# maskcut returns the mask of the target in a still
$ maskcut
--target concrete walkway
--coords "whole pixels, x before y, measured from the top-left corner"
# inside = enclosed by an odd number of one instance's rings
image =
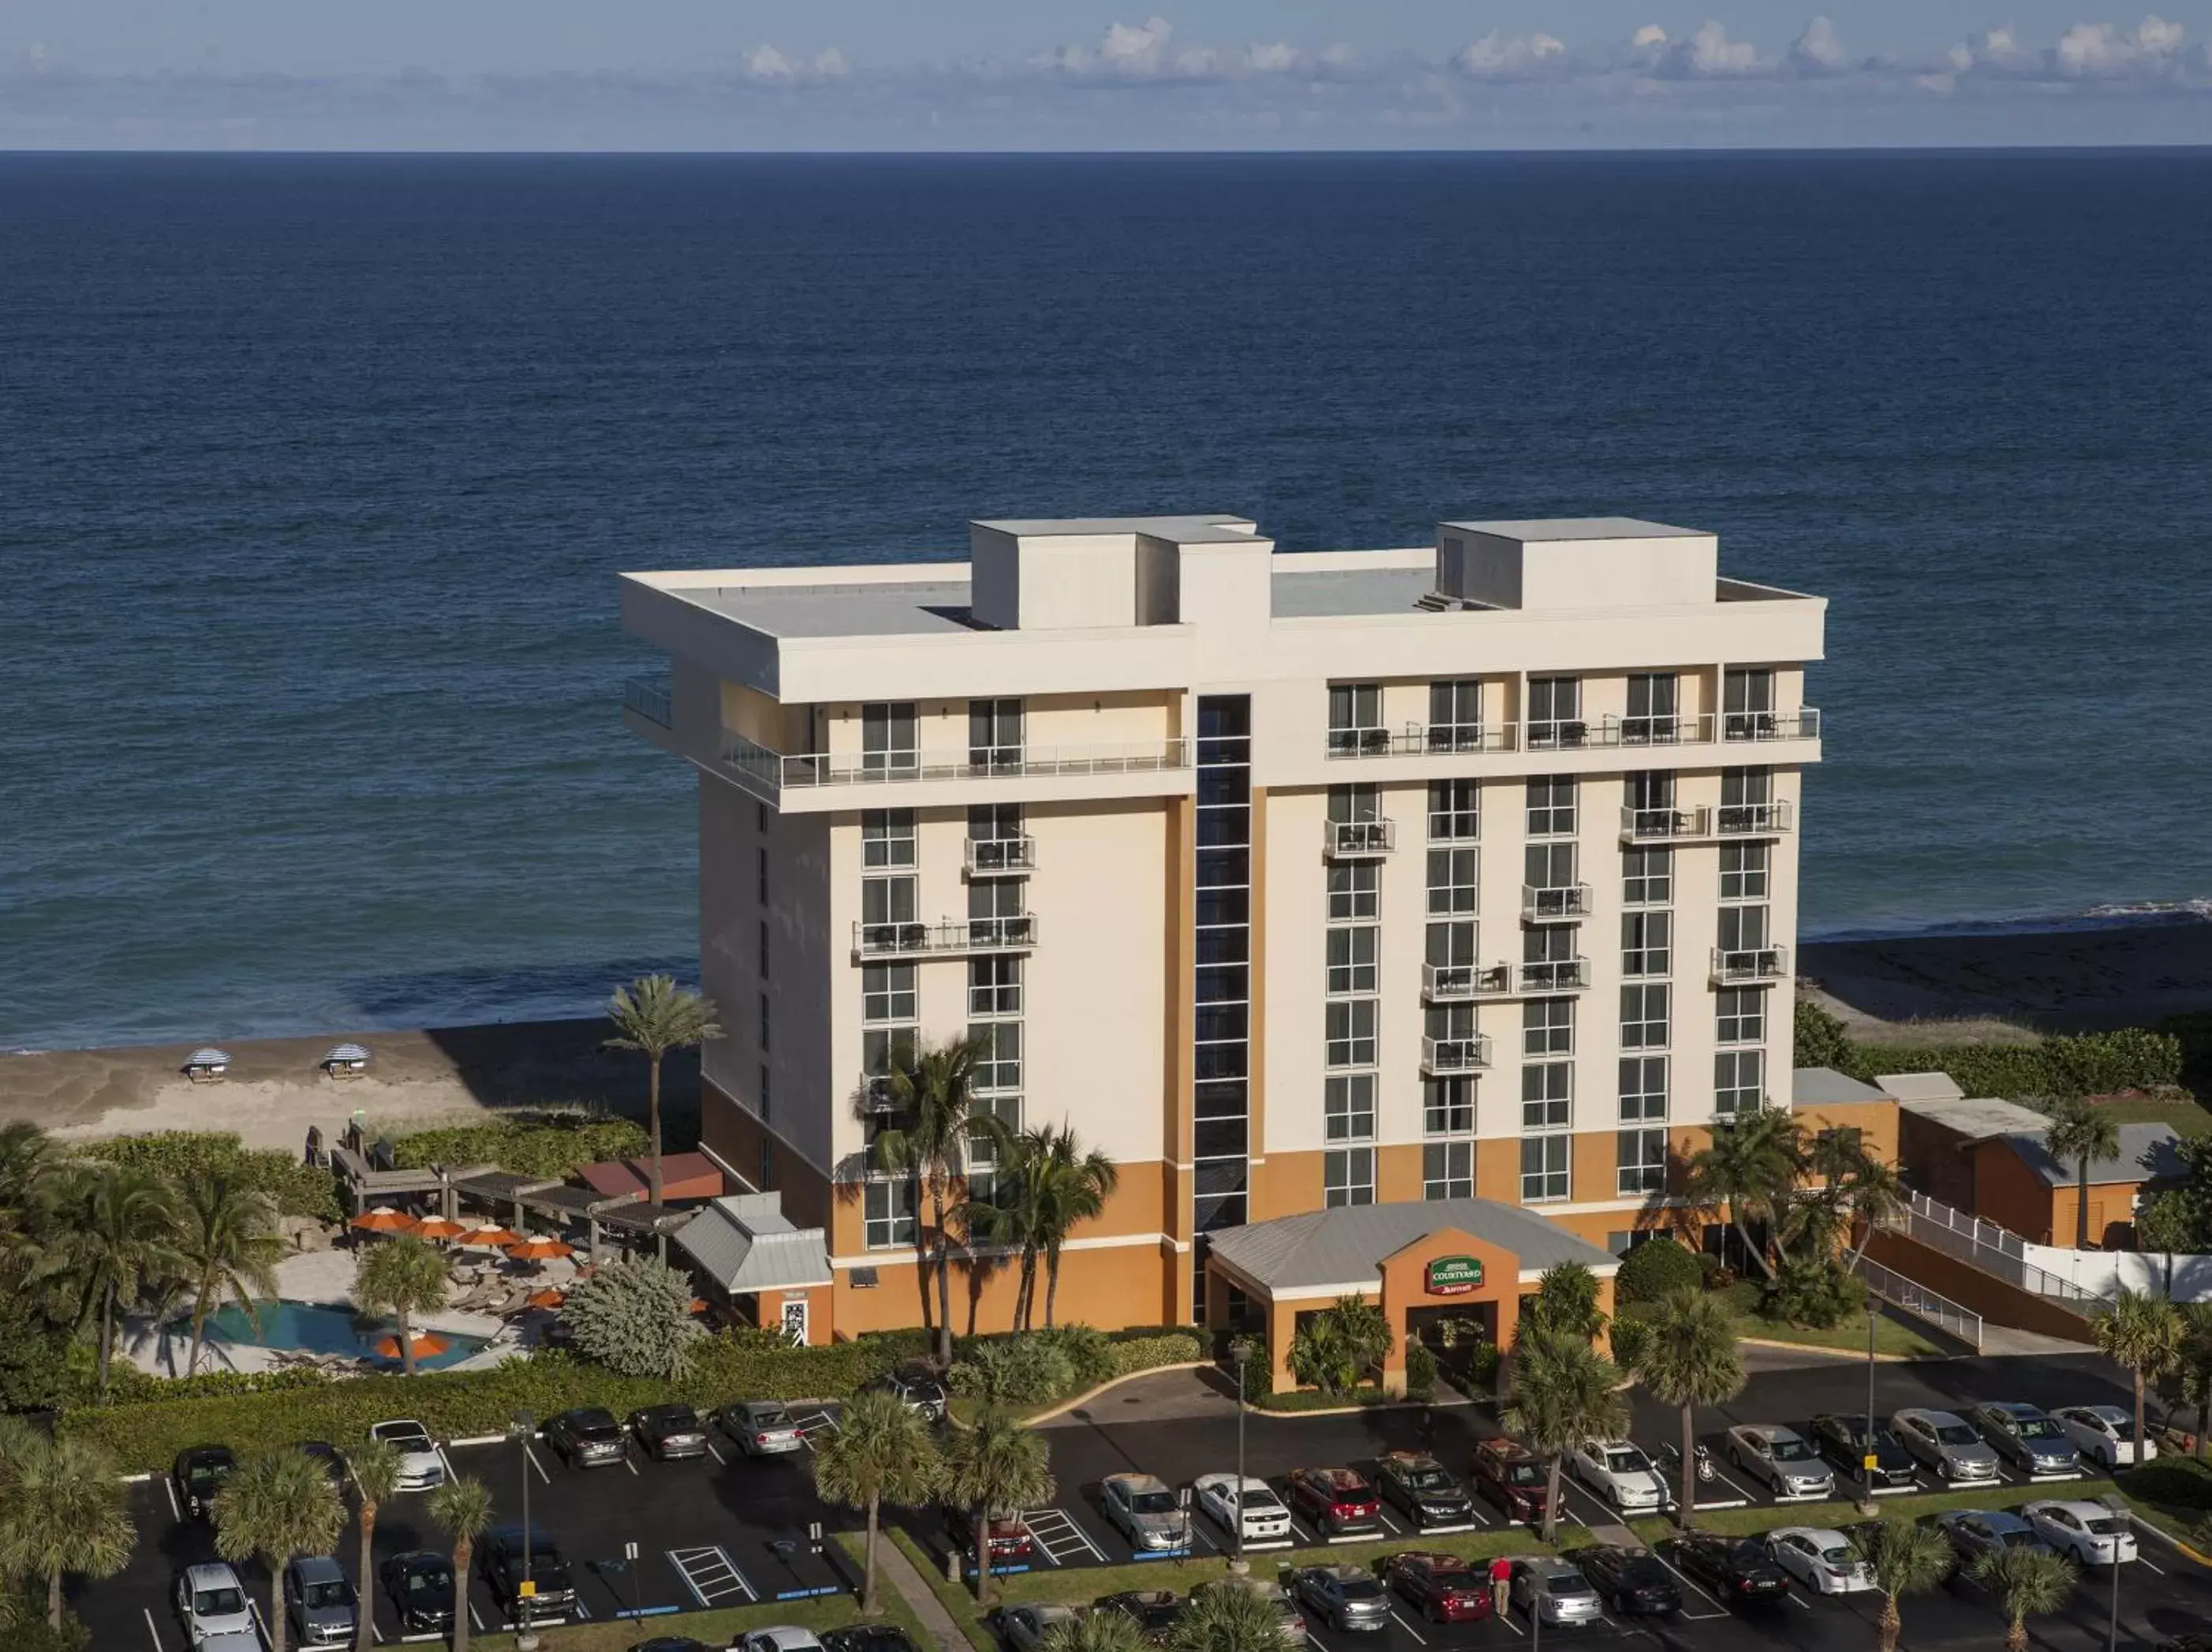
[[[1986,1356],[2048,1355],[2096,1353],[2094,1345],[2076,1342],[2021,1329],[1984,1323],[1982,1353]]]
[[[940,1652],[972,1652],[969,1641],[902,1549],[884,1535],[878,1545],[878,1564],[883,1579],[892,1586],[937,1643]]]

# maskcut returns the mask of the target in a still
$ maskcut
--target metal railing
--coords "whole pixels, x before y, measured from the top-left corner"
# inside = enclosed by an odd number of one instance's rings
[[[1186,739],[1085,744],[1004,746],[783,755],[726,730],[720,761],[769,788],[886,785],[941,780],[1162,772],[1187,768],[1192,766],[1192,743]]]
[[[1807,708],[1796,712],[1759,711],[1725,712],[1721,714],[1722,741],[1726,744],[1819,738],[1820,734],[1820,714],[1817,709]]]
[[[1650,716],[1605,715],[1595,719],[1550,719],[1490,726],[1407,724],[1395,729],[1379,726],[1330,729],[1327,735],[1328,756],[1347,759],[1546,750],[1663,747],[1819,738],[1820,735],[1820,712],[1808,708],[1794,713],[1759,712]]]
[[[1711,978],[1714,983],[1723,985],[1780,981],[1790,976],[1789,949],[1784,946],[1753,949],[1713,949],[1711,957]]]
[[[1719,837],[1753,837],[1780,835],[1790,831],[1793,811],[1787,801],[1752,804],[1641,808],[1624,807],[1621,812],[1620,835],[1624,841],[1657,842]]]
[[[1456,1002],[1584,990],[1589,986],[1589,960],[1580,957],[1516,965],[1501,962],[1490,965],[1424,963],[1422,992],[1431,1002]]]
[[[1787,800],[1760,803],[1723,804],[1714,812],[1714,835],[1721,836],[1753,836],[1784,835],[1792,828],[1792,806]]]
[[[1425,1036],[1422,1039],[1422,1069],[1428,1073],[1446,1076],[1475,1073],[1487,1068],[1491,1063],[1489,1038],[1478,1034],[1462,1038],[1439,1038]]]
[[[623,701],[625,708],[664,728],[672,729],[672,699],[670,686],[665,679],[646,676],[629,677],[624,683]]]
[[[1409,723],[1396,730],[1377,726],[1330,729],[1328,733],[1328,754],[1332,759],[1504,752],[1515,750],[1517,731],[1513,726],[1490,727],[1462,724],[1432,725]]]
[[[2024,1253],[2025,1241],[2008,1230],[1979,1218],[1966,1215],[1918,1193],[1911,1193],[1906,1208],[1885,1218],[1883,1225],[1959,1259],[2024,1290],[2088,1314],[2108,1310],[2112,1301],[2027,1261]]]
[[[1325,853],[1331,859],[1372,859],[1393,853],[1395,841],[1395,821],[1386,818],[1343,821],[1325,820]]]
[[[1033,872],[1036,868],[1036,841],[1031,835],[1024,835],[1015,837],[966,841],[963,859],[965,871],[972,875],[998,875]]]
[[[1516,986],[1522,993],[1541,993],[1585,990],[1590,985],[1589,960],[1578,955],[1570,959],[1521,963],[1516,969]]]
[[[868,958],[1029,950],[1036,944],[1037,920],[1034,914],[1024,914],[962,920],[950,919],[932,922],[854,923],[853,950],[858,957]]]
[[[1862,1256],[1859,1268],[1870,1292],[1881,1300],[1932,1325],[1979,1351],[1983,1345],[1983,1317],[1888,1268]]]
[[[1593,896],[1590,886],[1583,883],[1570,885],[1541,887],[1524,884],[1522,888],[1522,917],[1528,921],[1567,921],[1587,918],[1591,914]]]

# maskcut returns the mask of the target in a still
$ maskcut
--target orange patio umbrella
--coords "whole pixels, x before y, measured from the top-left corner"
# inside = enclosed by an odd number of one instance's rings
[[[447,1339],[433,1332],[420,1332],[412,1336],[412,1351],[416,1358],[434,1357],[449,1351],[451,1345]],[[374,1351],[380,1357],[388,1359],[402,1359],[404,1355],[399,1336],[395,1334],[385,1336],[374,1346]]]
[[[417,1226],[417,1218],[389,1206],[378,1206],[353,1218],[350,1226],[355,1229],[370,1232],[395,1233],[414,1231]]]
[[[568,1256],[573,1254],[573,1247],[561,1240],[545,1236],[534,1236],[507,1247],[507,1254],[510,1259],[518,1261],[542,1260]]]
[[[557,1309],[565,1303],[565,1291],[547,1286],[533,1292],[526,1300],[526,1305],[532,1309]]]
[[[690,1303],[689,1310],[690,1314],[696,1315],[708,1311],[709,1305],[705,1299],[695,1297]]]
[[[519,1242],[521,1236],[509,1230],[494,1224],[488,1224],[464,1232],[458,1236],[456,1242],[464,1246],[502,1247]]]
[[[423,1219],[417,1223],[414,1231],[418,1236],[429,1240],[442,1241],[453,1239],[466,1230],[460,1223],[441,1216],[437,1216]]]

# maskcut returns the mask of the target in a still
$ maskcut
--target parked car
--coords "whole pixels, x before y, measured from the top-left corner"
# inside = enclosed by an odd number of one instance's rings
[[[536,1587],[527,1601],[529,1615],[538,1620],[564,1615],[575,1605],[576,1591],[573,1578],[553,1537],[541,1527],[532,1527],[528,1536],[528,1578]],[[483,1574],[501,1607],[512,1615],[522,1610],[526,1599],[519,1587],[525,1579],[523,1564],[524,1532],[520,1527],[498,1527],[488,1535],[483,1551]]]
[[[686,1637],[654,1637],[642,1642],[633,1643],[627,1652],[712,1652],[704,1643]]]
[[[352,1644],[356,1635],[358,1603],[354,1588],[333,1558],[325,1557],[295,1557],[284,1568],[282,1592],[295,1646],[302,1648]]]
[[[1328,1467],[1297,1470],[1288,1479],[1286,1500],[1294,1512],[1304,1515],[1325,1537],[1373,1529],[1380,1525],[1380,1503],[1376,1493],[1365,1479],[1347,1467]]]
[[[2185,1631],[2176,1636],[2160,1638],[2155,1644],[2154,1652],[2212,1652],[2212,1632],[2197,1631]]]
[[[1241,1491],[1236,1473],[1218,1473],[1200,1476],[1193,1484],[1194,1497],[1200,1509],[1227,1532],[1235,1532],[1241,1515],[1244,1544],[1288,1542],[1291,1536],[1291,1512],[1265,1480],[1248,1476],[1243,1479]]]
[[[542,1436],[572,1469],[619,1465],[627,1460],[627,1442],[621,1426],[611,1412],[600,1407],[585,1407],[561,1412],[545,1421]]]
[[[1417,1531],[1455,1531],[1472,1527],[1475,1523],[1472,1501],[1467,1490],[1450,1476],[1434,1457],[1425,1453],[1389,1452],[1377,1458],[1376,1486],[1382,1497],[1401,1510]]]
[[[733,1652],[821,1652],[822,1643],[811,1631],[792,1625],[776,1625],[745,1633],[732,1643]]]
[[[819,1637],[824,1652],[918,1652],[907,1633],[894,1625],[858,1625],[825,1631]]]
[[[1671,1505],[1671,1497],[1662,1476],[1640,1449],[1624,1440],[1585,1440],[1569,1454],[1568,1467],[1574,1477],[1607,1503],[1624,1514],[1657,1511]]]
[[[2108,1470],[2123,1464],[2132,1465],[2154,1460],[2158,1454],[2154,1441],[2136,1441],[2132,1413],[2122,1407],[2106,1404],[2059,1408],[2051,1415],[2086,1458]]]
[[[189,1645],[197,1649],[222,1636],[257,1634],[248,1598],[236,1570],[227,1563],[213,1562],[188,1566],[178,1574],[173,1588],[173,1603]]]
[[[932,1421],[943,1419],[946,1411],[946,1395],[941,1384],[933,1375],[923,1370],[911,1369],[882,1376],[864,1385],[862,1391],[886,1392],[896,1396],[909,1407]]]
[[[1947,1411],[1910,1407],[1894,1413],[1890,1423],[1892,1432],[1914,1457],[1947,1482],[1990,1481],[1999,1478],[1999,1461],[1996,1454],[1963,1419]]]
[[[1766,1543],[1771,1556],[1791,1577],[1819,1594],[1847,1594],[1876,1588],[1872,1568],[1860,1558],[1844,1533],[1831,1528],[1787,1526],[1767,1533]]]
[[[1107,1520],[1127,1536],[1133,1549],[1142,1552],[1169,1552],[1188,1550],[1192,1541],[1188,1515],[1177,1503],[1176,1494],[1158,1477],[1139,1472],[1108,1475],[1100,1483],[1100,1502]]]
[[[434,1490],[446,1483],[446,1465],[431,1436],[422,1423],[412,1418],[389,1419],[372,1424],[368,1431],[370,1437],[388,1442],[399,1455],[398,1489],[405,1492]]]
[[[1059,1627],[1075,1624],[1079,1615],[1072,1607],[1049,1603],[1024,1603],[1005,1607],[999,1614],[999,1627],[1006,1643],[1017,1652],[1035,1652],[1048,1633]]]
[[[1832,1470],[1795,1430],[1774,1424],[1740,1424],[1729,1429],[1726,1436],[1730,1460],[1737,1468],[1766,1484],[1778,1498],[1823,1498],[1832,1496],[1836,1484]]]
[[[805,1449],[805,1437],[783,1404],[775,1401],[742,1401],[726,1406],[714,1414],[714,1420],[721,1431],[750,1456],[777,1455]]]
[[[1814,1447],[1836,1470],[1838,1481],[1846,1487],[1865,1484],[1864,1458],[1869,1451],[1869,1418],[1864,1414],[1825,1413],[1813,1418],[1809,1429]],[[1871,1430],[1871,1451],[1877,1460],[1872,1479],[1876,1490],[1916,1485],[1917,1461],[1888,1428],[1876,1424]]]
[[[394,1606],[403,1632],[441,1631],[450,1628],[453,1619],[454,1578],[449,1557],[434,1552],[415,1551],[388,1557],[379,1569],[384,1591]]]
[[[1672,1564],[1686,1576],[1706,1584],[1720,1597],[1743,1601],[1778,1599],[1788,1593],[1788,1575],[1775,1562],[1760,1540],[1696,1531],[1683,1534],[1674,1541]]]
[[[1027,1562],[1034,1557],[1036,1547],[1033,1536],[1019,1515],[1003,1512],[994,1515],[989,1521],[988,1547],[994,1568],[1018,1562]],[[947,1511],[947,1527],[957,1546],[972,1554],[977,1546],[973,1511],[963,1508]]]
[[[1097,1610],[1119,1613],[1133,1621],[1145,1640],[1152,1644],[1164,1643],[1189,1603],[1170,1589],[1143,1589],[1120,1592],[1100,1598],[1094,1604]]]
[[[1575,1550],[1572,1558],[1601,1597],[1623,1615],[1665,1615],[1681,1610],[1681,1594],[1673,1573],[1648,1550],[1611,1545],[1600,1545]]]
[[[2039,1407],[2018,1402],[1988,1402],[1974,1406],[1967,1416],[1999,1456],[2034,1477],[2078,1476],[2081,1472],[2081,1453],[2060,1424]]]
[[[2041,1539],[2055,1551],[2085,1565],[2131,1563],[2137,1558],[2137,1542],[2128,1519],[2097,1503],[2080,1500],[2048,1500],[2028,1503],[2020,1511]]]
[[[1468,1561],[1455,1555],[1407,1551],[1389,1555],[1377,1564],[1382,1576],[1407,1602],[1431,1621],[1452,1623],[1482,1620],[1492,1615],[1493,1603],[1486,1573]]]
[[[1325,1623],[1345,1631],[1379,1631],[1388,1627],[1390,1618],[1389,1597],[1378,1578],[1364,1568],[1340,1564],[1301,1567],[1290,1573],[1290,1586],[1294,1597]]]
[[[631,1414],[629,1427],[651,1458],[663,1461],[703,1457],[708,1454],[707,1431],[691,1406],[678,1403],[647,1407]]]
[[[298,1443],[296,1449],[321,1467],[335,1489],[344,1491],[349,1478],[349,1471],[344,1456],[333,1443],[321,1441],[309,1441]]]
[[[1511,1603],[1533,1618],[1540,1614],[1544,1624],[1564,1626],[1591,1622],[1601,1616],[1601,1605],[1596,1592],[1584,1575],[1569,1560],[1546,1557],[1516,1558],[1511,1566],[1509,1590]]]
[[[1276,1610],[1283,1635],[1294,1643],[1303,1644],[1310,1638],[1305,1618],[1281,1584],[1250,1576],[1230,1576],[1202,1583],[1192,1592],[1194,1600],[1211,1591],[1236,1588],[1253,1593],[1267,1600]]]
[[[1501,1437],[1484,1441],[1476,1446],[1471,1459],[1472,1480],[1476,1491],[1513,1519],[1535,1525],[1544,1519],[1549,1500],[1548,1477],[1545,1460],[1516,1442]]]
[[[1949,1510],[1933,1516],[1931,1524],[1948,1540],[1960,1566],[1969,1565],[1985,1552],[2021,1547],[2048,1549],[2030,1522],[2009,1510]]]
[[[212,1499],[236,1467],[236,1456],[228,1446],[213,1445],[191,1448],[179,1454],[173,1465],[172,1478],[180,1507],[188,1516],[200,1520],[210,1520]]]

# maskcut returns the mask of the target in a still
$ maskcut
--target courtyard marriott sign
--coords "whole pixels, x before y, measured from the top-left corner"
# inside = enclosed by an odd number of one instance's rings
[[[1438,1257],[1429,1262],[1426,1270],[1426,1287],[1428,1294],[1437,1296],[1454,1296],[1471,1293],[1483,1284],[1484,1277],[1483,1263],[1477,1258],[1464,1255]]]

